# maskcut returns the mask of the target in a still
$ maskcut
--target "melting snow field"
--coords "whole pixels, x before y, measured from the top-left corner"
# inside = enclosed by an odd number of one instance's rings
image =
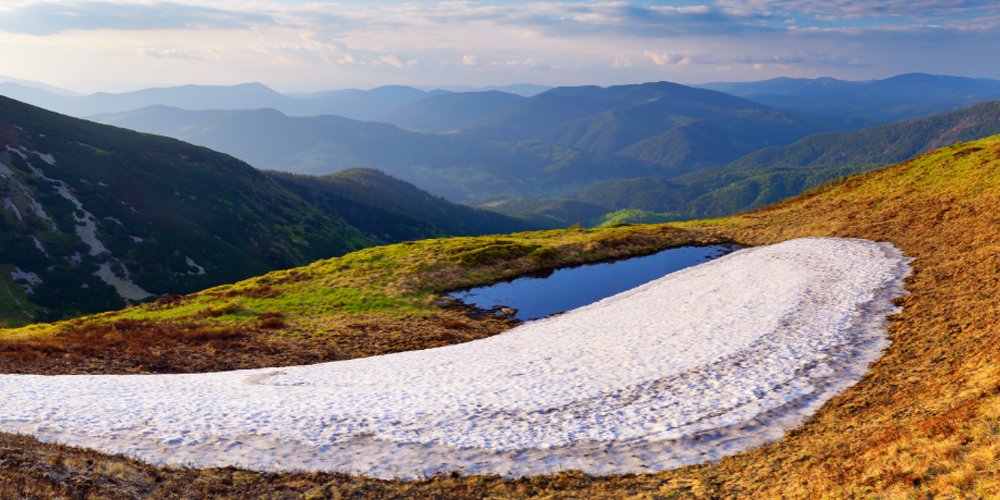
[[[262,470],[322,470],[408,478],[449,471],[517,476],[577,469],[597,474],[656,471],[721,457],[777,439],[860,378],[888,343],[883,333],[885,317],[895,311],[890,300],[903,294],[902,280],[909,272],[909,260],[889,244],[861,240],[812,238],[747,249],[670,275],[605,300],[485,339],[454,346],[309,366],[189,375],[104,376],[0,376],[0,431],[31,434],[43,439],[131,455],[154,463],[205,466],[233,465]]]

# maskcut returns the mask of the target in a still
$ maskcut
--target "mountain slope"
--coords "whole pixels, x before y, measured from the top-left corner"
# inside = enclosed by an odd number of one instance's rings
[[[674,214],[686,218],[725,216],[759,208],[853,174],[870,171],[911,158],[946,145],[977,139],[1000,133],[1000,101],[978,105],[965,109],[855,131],[822,133],[810,136],[786,146],[762,149],[736,160],[721,168],[711,168],[665,180],[645,178],[627,179],[602,182],[561,198],[599,206],[611,211],[627,209]],[[555,223],[564,226],[579,220],[590,220],[593,210],[589,208],[577,214],[568,209],[571,205],[561,204],[566,209]],[[517,204],[501,204],[494,207],[501,212],[531,218],[536,209],[513,211]],[[546,213],[553,214],[552,203],[562,203],[557,200],[546,205]]]
[[[509,108],[524,100],[522,96],[498,91],[486,91],[482,92],[442,93],[427,97],[392,110],[388,113],[381,116],[376,120],[412,130],[420,130],[432,132],[444,132],[464,128],[480,121],[489,116]]]
[[[693,193],[704,193],[687,203],[686,212],[703,216],[716,216],[758,208],[847,175],[868,171],[906,160],[950,144],[978,139],[1000,133],[1000,102],[991,102],[956,111],[856,131],[818,134],[783,147],[771,148],[752,153],[731,163],[719,171],[707,171],[676,179]]]
[[[835,165],[886,165],[900,162],[918,155],[956,142],[973,140],[1000,133],[1000,101],[977,105],[956,111],[855,131],[826,133],[810,136],[787,146],[764,149],[750,154],[731,163],[726,167],[734,169],[769,167],[819,167]]]
[[[538,227],[532,224],[497,213],[456,204],[418,189],[414,186],[372,169],[351,169],[323,176],[311,176],[271,171],[268,175],[293,192],[330,215],[344,220],[379,241],[397,241],[453,235],[477,235],[521,231]]]
[[[457,201],[523,194],[549,194],[569,191],[606,179],[654,174],[659,168],[642,162],[621,157],[589,154],[559,146],[533,143],[508,143],[463,136],[421,133],[403,130],[388,124],[360,122],[336,116],[290,117],[273,110],[239,111],[188,111],[163,107],[151,107],[120,114],[95,117],[100,121],[137,130],[176,137],[234,155],[258,167],[311,174],[325,174],[353,167],[373,167],[432,192]]]
[[[882,80],[862,81],[846,81],[829,78],[809,79],[780,78],[766,81],[738,83],[712,83],[699,86],[740,96],[768,105],[814,116],[835,117],[858,126],[890,122],[957,109],[1000,98],[1000,80],[980,79],[914,73],[900,75]]]
[[[226,155],[170,139],[155,137],[66,117],[0,97],[0,197],[4,206],[0,207],[0,265],[10,267],[0,280],[16,279],[27,294],[16,300],[28,301],[55,316],[119,307],[124,299],[137,301],[156,294],[184,292],[349,251],[370,243],[368,239],[342,221],[323,214],[255,169]]]

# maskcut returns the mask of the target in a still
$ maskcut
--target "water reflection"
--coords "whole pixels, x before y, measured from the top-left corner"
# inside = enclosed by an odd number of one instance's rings
[[[468,304],[484,309],[493,309],[505,307],[517,310],[515,317],[522,320],[537,319],[586,305],[630,289],[684,268],[699,264],[733,251],[736,247],[716,245],[696,247],[692,246],[669,249],[650,255],[606,263],[595,264],[557,270],[544,277],[528,277],[449,294]]]

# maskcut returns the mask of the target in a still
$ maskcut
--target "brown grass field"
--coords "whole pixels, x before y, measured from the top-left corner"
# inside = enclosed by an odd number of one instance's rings
[[[517,479],[442,476],[412,483],[330,474],[265,474],[232,469],[197,470],[153,467],[133,460],[0,434],[0,498],[204,498],[506,498],[534,496],[568,498],[930,498],[1000,498],[1000,136],[944,149],[748,215],[669,226],[641,226],[602,230],[571,230],[496,237],[453,239],[375,249],[163,303],[61,324],[8,331],[2,341],[3,370],[40,373],[189,371],[348,358],[469,340],[501,331],[510,324],[491,316],[433,306],[437,292],[565,265],[645,253],[674,245],[727,240],[756,246],[804,236],[858,237],[892,242],[915,260],[902,313],[891,318],[888,332],[893,344],[860,383],[826,404],[808,423],[789,433],[784,440],[719,461],[655,474],[594,477],[572,473]],[[319,287],[365,289],[361,297],[338,291],[333,309],[311,303],[310,295]],[[182,360],[192,345],[205,352],[196,364]],[[152,349],[179,351],[174,357],[142,355]],[[229,366],[218,361],[230,357],[243,360]]]

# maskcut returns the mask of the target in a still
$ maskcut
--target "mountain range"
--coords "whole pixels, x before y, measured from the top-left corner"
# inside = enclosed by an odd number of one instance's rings
[[[756,82],[716,83],[703,84],[698,86],[747,98],[766,105],[808,115],[841,120],[845,128],[855,128],[868,125],[892,122],[957,109],[992,100],[1000,100],[1000,80],[911,73],[879,80],[850,81],[827,78],[806,79],[802,78],[780,78]]]
[[[120,113],[92,116],[97,121],[193,142],[233,155],[258,167],[303,173],[323,174],[353,167],[377,168],[430,191],[458,201],[488,201],[523,196],[553,197],[605,181],[642,176],[670,177],[725,163],[765,147],[783,145],[814,132],[828,129],[821,120],[802,118],[743,99],[716,92],[661,82],[611,87],[561,87],[527,98],[491,93],[441,94],[411,104],[396,118],[410,127],[434,130],[459,129],[449,134],[420,133],[381,123],[361,122],[337,116],[291,117],[274,110],[194,111],[157,106]]]
[[[531,97],[462,130],[464,134],[506,141],[530,141],[562,145],[593,153],[612,154],[643,161],[662,167],[666,175],[677,175],[706,166],[723,164],[762,147],[786,144],[811,133],[831,128],[824,122],[793,115],[734,96],[667,82],[656,82],[636,85],[624,85],[603,88],[594,86],[556,88]]]
[[[439,195],[458,201],[514,196],[520,193],[553,195],[604,180],[641,175],[655,175],[657,166],[624,157],[592,154],[557,145],[521,142],[505,142],[454,134],[432,134],[404,130],[389,124],[358,121],[336,116],[290,117],[274,110],[232,111],[187,111],[174,108],[152,107],[124,113],[93,117],[104,123],[178,138],[233,155],[259,168],[321,175],[355,167],[376,168]]]
[[[103,122],[183,139],[230,153],[258,167],[320,175],[354,167],[377,168],[438,195],[475,204],[544,226],[587,225],[724,215],[759,207],[847,175],[900,161],[950,141],[982,138],[997,131],[995,106],[989,104],[857,130],[837,131],[836,119],[826,121],[779,110],[716,91],[660,82],[610,87],[558,87],[527,98],[500,93],[441,93],[406,105],[395,117],[405,127],[446,133],[417,132],[381,123],[361,122],[333,116],[290,117],[273,110],[239,111],[188,111],[158,106],[93,118]],[[863,86],[882,90],[868,92],[873,109],[898,86],[914,88],[895,93],[912,100],[922,88],[931,88],[928,101],[940,107],[961,90],[980,89],[963,97],[971,101],[989,93],[990,81],[905,74],[889,80],[863,83],[826,80],[782,80],[744,84],[726,84],[729,88],[796,95]]]
[[[555,199],[520,199],[496,201],[486,205],[493,210],[533,220],[537,223],[563,226],[575,223],[597,225],[612,220],[617,222],[660,221],[729,215],[762,207],[843,177],[884,167],[950,144],[974,140],[1000,133],[1000,102],[990,102],[963,109],[854,131],[821,133],[809,136],[789,145],[759,150],[725,165],[670,178],[648,177],[615,180],[599,183]]]
[[[39,83],[0,76],[0,94],[32,104],[78,117],[127,111],[142,107],[162,105],[191,110],[273,108],[291,116],[337,115],[355,119],[391,123],[405,128],[438,131],[469,127],[483,120],[482,128],[490,129],[487,117],[524,104],[526,100],[547,92],[557,91],[538,101],[550,101],[556,94],[598,92],[598,87],[570,87],[559,90],[537,85],[519,85],[484,87],[449,87],[424,90],[400,85],[389,85],[368,90],[346,89],[304,93],[280,93],[258,83],[219,86],[193,85],[151,88],[128,92],[83,95]],[[852,81],[829,78],[781,78],[752,82],[722,82],[698,84],[693,87],[718,91],[803,116],[821,118],[827,127],[846,130],[952,110],[1000,98],[1000,80],[911,73],[878,80]],[[423,121],[413,115],[421,110],[453,119]],[[443,94],[474,94],[452,100],[434,98]],[[408,109],[410,105],[425,100],[417,109]],[[464,104],[456,108],[456,101]]]

